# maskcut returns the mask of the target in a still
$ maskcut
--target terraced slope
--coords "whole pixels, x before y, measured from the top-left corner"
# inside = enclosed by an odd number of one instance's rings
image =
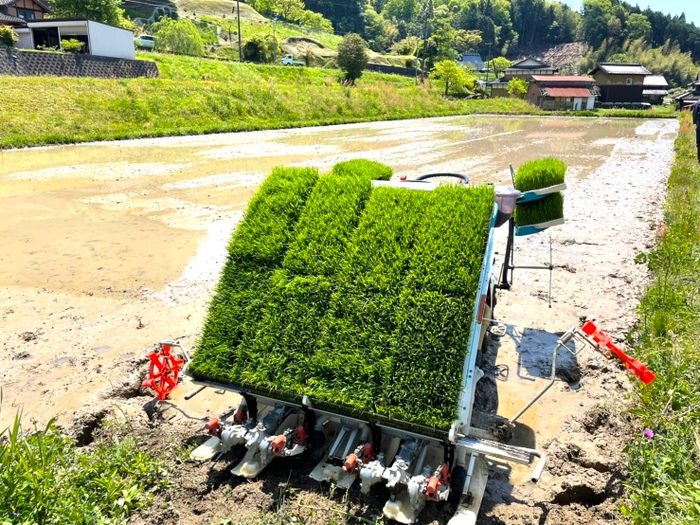
[[[494,199],[492,187],[443,186],[431,192],[371,186],[371,179],[391,176],[387,166],[357,161],[338,166],[332,174],[319,177],[313,170],[276,169],[252,201],[245,218],[229,245],[229,258],[216,292],[190,370],[197,378],[220,381],[297,403],[305,393],[315,404],[350,415],[447,430],[456,416],[456,404],[469,337],[470,325]]]

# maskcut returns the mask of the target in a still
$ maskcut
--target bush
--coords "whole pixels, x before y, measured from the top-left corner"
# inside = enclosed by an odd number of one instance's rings
[[[348,161],[340,162],[335,165],[332,172],[335,175],[365,175],[374,180],[390,180],[393,174],[393,170],[388,166],[377,162],[364,159],[355,159]]]
[[[266,35],[258,34],[245,41],[243,45],[243,56],[246,60],[261,63],[268,63],[272,62],[274,58],[276,42],[271,35]],[[279,45],[277,51],[280,51]]]
[[[550,158],[543,159],[529,162],[522,165],[518,168],[515,178],[515,185],[518,190],[524,192],[532,190],[541,189],[565,183],[566,164],[558,159]]]
[[[81,53],[84,47],[85,43],[76,39],[69,39],[67,40],[61,40],[61,46],[64,52],[75,54]]]
[[[368,58],[365,41],[359,35],[352,33],[348,33],[344,38],[338,49],[337,62],[339,68],[345,72],[345,80],[353,84],[360,78],[368,62]]]
[[[11,26],[0,25],[0,44],[10,48],[14,46],[17,41],[19,41],[19,37],[18,35]]]
[[[203,40],[199,30],[189,19],[182,19],[176,20],[168,17],[164,17],[152,25],[152,30],[155,37],[155,49],[158,51],[167,51],[176,54],[195,56],[203,56],[205,53]]]
[[[519,98],[523,98],[528,90],[528,83],[523,79],[514,78],[509,81],[507,90],[509,95]]]

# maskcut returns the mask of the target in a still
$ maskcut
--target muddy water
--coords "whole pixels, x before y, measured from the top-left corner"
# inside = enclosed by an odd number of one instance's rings
[[[352,125],[298,130],[141,140],[0,152],[0,232],[1,250],[0,285],[46,288],[77,294],[133,293],[139,290],[159,290],[180,276],[217,219],[232,226],[264,175],[276,165],[309,165],[328,170],[337,162],[360,156],[384,162],[409,176],[432,171],[456,171],[467,174],[475,182],[508,182],[508,163],[517,164],[547,155],[556,155],[569,164],[570,174],[585,176],[602,164],[620,138],[634,136],[639,122],[631,120],[551,119],[496,117],[469,117]]]

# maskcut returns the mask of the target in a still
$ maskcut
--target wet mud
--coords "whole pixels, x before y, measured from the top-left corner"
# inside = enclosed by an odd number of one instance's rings
[[[370,521],[380,515],[386,493],[364,499],[309,482],[303,475],[311,465],[281,462],[252,483],[236,481],[227,474],[236,457],[201,466],[180,462],[178,452],[195,438],[204,418],[225,412],[236,400],[208,389],[191,399],[155,409],[148,394],[140,389],[145,350],[161,339],[179,339],[187,348],[195,342],[225,258],[226,245],[251,196],[272,167],[280,165],[315,166],[326,172],[338,161],[361,157],[377,160],[410,177],[429,172],[460,172],[476,183],[506,184],[511,180],[508,166],[551,155],[563,159],[569,167],[565,200],[566,224],[534,236],[516,238],[516,265],[547,265],[551,238],[554,262],[552,308],[548,308],[549,271],[516,270],[512,290],[499,292],[494,317],[507,326],[486,338],[480,399],[483,411],[509,418],[548,381],[553,346],[560,334],[590,317],[620,342],[636,321],[635,308],[645,280],[644,268],[634,264],[634,256],[654,245],[677,128],[676,121],[487,117],[457,117],[277,131],[128,141],[0,152],[0,383],[3,389],[2,427],[19,411],[42,423],[55,416],[66,429],[77,424],[79,441],[89,446],[94,430],[105,417],[126,419],[144,447],[164,452],[172,460],[177,487],[132,521],[172,523],[252,523],[274,513],[308,523],[341,522],[351,513]],[[620,451],[634,429],[624,415],[624,404],[632,386],[620,364],[585,348],[577,357],[562,349],[554,387],[517,425],[512,443],[542,449],[549,457],[549,466],[538,485],[529,481],[529,468],[491,462],[489,484],[481,515],[482,523],[585,523],[614,520],[625,463]],[[428,505],[420,523],[446,523],[451,509]],[[502,264],[506,231],[498,231],[497,268]],[[96,415],[80,410],[87,405]]]

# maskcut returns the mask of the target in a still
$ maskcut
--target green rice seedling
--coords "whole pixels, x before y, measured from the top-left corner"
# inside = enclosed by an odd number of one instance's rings
[[[428,290],[447,294],[460,295],[475,293],[475,288],[483,261],[483,255],[494,204],[494,189],[489,186],[469,188],[452,185],[440,186],[430,193],[430,200],[418,229],[415,252],[412,258],[408,286],[416,290],[424,291]]]
[[[566,167],[565,163],[557,159],[551,158],[546,158],[540,160],[532,161],[521,165],[517,171],[515,178],[515,184],[517,189],[522,192],[545,188],[564,183],[565,179]]]
[[[275,168],[250,202],[245,218],[236,231],[229,247],[229,261],[267,267],[279,266],[292,236],[296,222],[312,189],[318,180],[318,170],[306,168]]]
[[[212,300],[202,334],[189,370],[197,377],[226,381],[231,377],[232,367],[238,356],[238,347],[246,331],[255,331],[262,313],[271,275],[275,268],[280,266],[305,202],[318,178],[318,171],[310,169],[276,168],[266,180],[251,201],[245,217],[234,234],[228,248],[229,255],[220,280]]]
[[[397,318],[397,328],[393,335],[393,365],[390,379],[386,384],[385,398],[382,413],[393,418],[447,430],[455,419],[459,392],[462,383],[461,378],[467,349],[475,293],[458,297],[452,297],[433,291],[418,291],[407,288],[402,293]]]
[[[294,275],[319,276],[331,276],[336,273],[345,251],[348,241],[357,223],[371,188],[371,180],[367,175],[357,176],[340,175],[322,177],[314,189],[296,228],[294,241],[290,246],[282,266]]]
[[[538,224],[562,218],[564,217],[563,208],[563,195],[559,192],[557,192],[538,200],[516,205],[514,216],[517,226],[522,226]]]
[[[381,163],[364,159],[353,159],[355,160],[346,161],[338,163],[333,167],[332,174],[337,175],[368,175],[374,180],[390,180],[393,174],[393,169]]]
[[[311,374],[309,385],[313,396],[360,409],[367,414],[378,413],[384,381],[389,374],[391,335],[396,327],[395,321],[398,299],[409,264],[417,226],[420,221],[422,210],[429,197],[429,193],[393,188],[374,188],[360,222],[351,239],[338,279],[337,291],[333,295],[329,313],[324,320],[323,333],[319,346],[309,363]]]
[[[271,289],[267,296],[265,311],[254,337],[245,338],[241,346],[240,356],[236,363],[234,374],[237,383],[274,390],[280,390],[299,399],[305,392],[305,385],[308,378],[307,358],[315,349],[320,333],[321,322],[328,309],[331,293],[331,284],[328,279],[321,277],[296,277],[283,270],[275,272],[270,283]]]

